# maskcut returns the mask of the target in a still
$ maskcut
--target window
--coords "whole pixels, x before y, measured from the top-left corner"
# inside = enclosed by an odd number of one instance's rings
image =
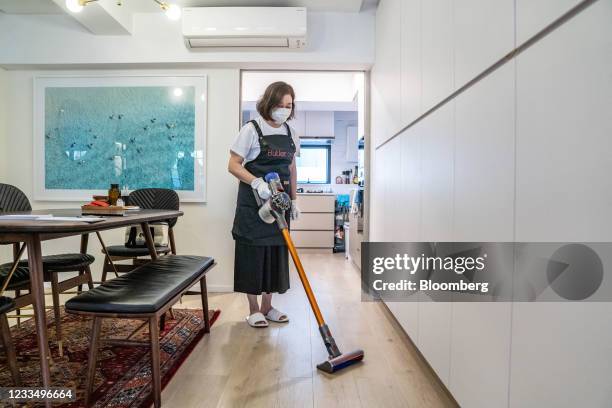
[[[296,162],[298,183],[303,184],[330,184],[330,173],[331,151],[331,145],[300,145],[300,157],[298,157]]]

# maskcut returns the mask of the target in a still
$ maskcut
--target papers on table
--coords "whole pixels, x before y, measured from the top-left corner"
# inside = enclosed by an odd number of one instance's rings
[[[88,216],[53,216],[52,214],[42,215],[41,214],[37,215],[8,214],[9,215],[0,215],[0,220],[18,220],[41,221],[47,221],[80,222],[93,223],[102,221],[105,219],[102,217]]]
[[[46,215],[18,214],[10,214],[8,215],[0,215],[0,220],[35,220],[39,218],[40,217],[52,217],[52,215],[50,214]]]

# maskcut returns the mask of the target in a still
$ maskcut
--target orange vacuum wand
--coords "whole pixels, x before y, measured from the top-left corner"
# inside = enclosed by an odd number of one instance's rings
[[[317,365],[317,368],[328,373],[334,373],[344,368],[363,360],[364,356],[364,350],[356,350],[349,353],[341,353],[333,337],[329,328],[325,322],[315,297],[296,249],[290,235],[284,213],[290,207],[276,204],[283,202],[290,202],[289,198],[282,188],[278,174],[274,173],[268,173],[265,178],[269,185],[272,192],[272,197],[266,202],[260,199],[255,190],[254,191],[256,199],[260,207],[265,207],[267,213],[274,217],[268,217],[263,216],[260,210],[260,215],[264,221],[270,223],[270,218],[272,218],[277,222],[297,270],[301,282],[319,327],[319,331],[321,335],[329,356],[328,360]],[[281,198],[279,195],[287,196]]]

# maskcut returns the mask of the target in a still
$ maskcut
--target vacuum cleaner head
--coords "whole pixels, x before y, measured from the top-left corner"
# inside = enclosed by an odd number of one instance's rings
[[[342,354],[340,356],[332,358],[316,366],[318,369],[331,374],[336,372],[351,365],[361,361],[364,357],[364,350],[356,350],[351,352]]]

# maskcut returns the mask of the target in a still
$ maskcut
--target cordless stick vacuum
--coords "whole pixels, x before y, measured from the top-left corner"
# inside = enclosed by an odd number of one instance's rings
[[[291,200],[287,193],[285,192],[278,174],[274,172],[265,175],[265,180],[269,185],[271,192],[271,196],[268,200],[264,200],[259,197],[256,190],[253,189],[259,209],[259,215],[262,220],[270,225],[276,221],[281,231],[297,270],[311,307],[317,321],[320,333],[329,355],[328,360],[317,365],[317,368],[328,373],[334,373],[353,364],[361,361],[364,357],[364,350],[356,350],[349,353],[341,353],[322,315],[293,242],[290,236],[287,223],[285,217],[285,212],[291,208]]]

